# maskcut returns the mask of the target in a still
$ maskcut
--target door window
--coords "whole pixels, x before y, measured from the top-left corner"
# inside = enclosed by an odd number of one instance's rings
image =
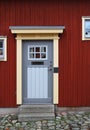
[[[47,60],[47,46],[28,46],[28,60]]]

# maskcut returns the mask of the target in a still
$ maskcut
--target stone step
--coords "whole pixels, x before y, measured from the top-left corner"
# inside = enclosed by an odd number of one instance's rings
[[[19,112],[20,114],[31,113],[54,113],[54,105],[23,105],[21,106],[20,107]]]
[[[18,120],[21,121],[33,121],[45,119],[50,119],[54,120],[55,118],[55,114],[53,113],[32,113],[28,114],[19,114],[18,116]]]

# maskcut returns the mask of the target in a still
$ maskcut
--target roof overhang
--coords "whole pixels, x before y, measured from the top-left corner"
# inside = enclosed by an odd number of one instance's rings
[[[63,31],[65,28],[65,26],[11,26],[8,28],[12,30],[10,31],[14,34],[37,34],[35,33],[41,34],[39,33],[44,34],[48,34],[46,33],[51,34],[59,34],[63,33]]]

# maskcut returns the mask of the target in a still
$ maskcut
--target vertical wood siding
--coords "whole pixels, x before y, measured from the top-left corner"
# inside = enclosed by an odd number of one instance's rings
[[[27,88],[28,86],[27,92],[27,94],[28,92],[27,97],[32,99],[37,98],[48,98],[48,68],[43,67],[45,68],[37,67],[33,67],[31,68],[27,68]]]
[[[59,106],[90,106],[90,41],[82,41],[81,36],[82,21],[81,20],[82,16],[90,16],[90,1],[88,0],[77,0],[79,1],[73,0],[75,1],[67,0],[53,0],[55,1],[48,0],[44,1],[38,0],[37,1],[33,0],[20,1],[20,0],[13,1],[9,0],[5,1],[6,0],[0,0],[0,35],[4,35],[8,37],[8,61],[6,62],[0,62],[0,107],[15,107],[16,105],[16,97],[15,93],[16,89],[16,45],[15,36],[11,34],[10,29],[9,31],[9,26],[30,26],[35,25],[39,26],[46,25],[50,26],[51,25],[63,25],[65,26],[65,30],[61,37],[59,45],[59,68],[60,66],[59,73]]]

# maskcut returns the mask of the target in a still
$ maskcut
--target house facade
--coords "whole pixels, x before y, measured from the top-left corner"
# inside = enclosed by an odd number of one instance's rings
[[[55,104],[61,107],[77,107],[90,106],[90,91],[89,93],[90,87],[90,9],[89,4],[90,6],[90,1],[86,0],[72,1],[60,0],[50,1],[52,0],[47,1],[43,1],[39,0],[35,1],[34,0],[18,1],[19,0],[14,1],[10,0],[4,1],[1,0],[0,3],[0,107],[16,107],[23,104]]]

